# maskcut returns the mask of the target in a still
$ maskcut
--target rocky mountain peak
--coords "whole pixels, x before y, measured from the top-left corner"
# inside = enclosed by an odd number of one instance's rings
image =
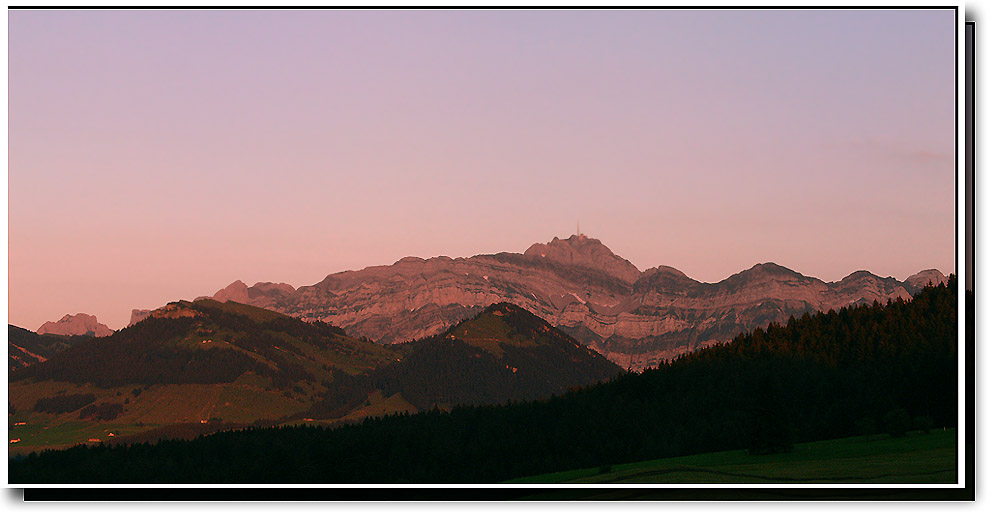
[[[269,296],[285,296],[294,293],[295,289],[292,285],[285,283],[263,282],[258,282],[248,289],[248,293],[251,298],[262,295]]]
[[[146,309],[132,309],[130,319],[129,326],[137,323],[149,316],[152,312],[152,310]]]
[[[657,274],[667,275],[669,276],[686,279],[689,278],[686,274],[679,270],[675,268],[670,266],[663,265],[656,268],[650,268],[649,272],[653,271]]]
[[[271,306],[277,301],[287,298],[295,293],[295,288],[288,283],[260,282],[248,287],[242,280],[237,280],[215,293],[210,299],[223,303],[231,301],[242,304],[247,304],[259,307]],[[208,297],[200,297],[194,300],[201,300]]]
[[[663,292],[673,292],[701,284],[690,278],[683,272],[673,267],[662,265],[662,266],[651,268],[642,272],[640,278],[634,283],[634,290],[638,292],[656,291]]]
[[[96,316],[81,313],[74,315],[66,315],[57,322],[46,321],[36,332],[40,334],[73,335],[91,335],[99,337],[110,336],[113,332],[109,327],[99,322]]]
[[[234,301],[240,303],[248,303],[250,300],[248,286],[240,280],[236,280],[225,288],[216,292],[211,299],[221,302]]]
[[[551,261],[569,265],[583,266],[599,270],[632,284],[637,280],[641,273],[633,264],[614,253],[597,239],[587,237],[583,234],[578,234],[565,239],[554,238],[546,244],[534,244],[523,253],[525,257],[540,257]]]
[[[766,262],[764,263],[759,263],[750,268],[747,272],[757,276],[800,276],[800,274],[790,269],[773,262]]]
[[[766,262],[757,264],[750,268],[735,274],[720,282],[723,286],[733,289],[741,288],[747,285],[751,285],[766,284],[775,281],[784,281],[803,280],[807,278],[804,275],[772,262]]]
[[[923,270],[906,278],[903,284],[906,286],[910,286],[915,289],[921,289],[931,282],[935,287],[945,283],[947,278],[943,273],[936,269],[926,269],[928,270]]]
[[[860,271],[839,282],[826,282],[771,262],[761,263],[714,283],[699,282],[670,266],[661,266],[641,272],[598,240],[579,234],[532,245],[523,253],[482,254],[467,258],[403,258],[393,264],[331,274],[316,285],[297,287],[272,283],[258,283],[248,288],[238,280],[215,295],[215,300],[233,300],[309,320],[319,320],[344,329],[349,335],[369,337],[380,343],[398,343],[442,334],[480,312],[477,321],[466,324],[468,338],[496,352],[512,330],[557,328],[626,367],[646,367],[693,349],[728,340],[742,332],[800,315],[866,303],[912,298],[914,285]],[[923,284],[928,280],[946,282],[936,269],[910,276],[907,282]],[[536,323],[529,317],[519,318],[528,312],[547,322]]]
[[[866,270],[858,270],[848,275],[842,279],[842,282],[847,282],[865,279],[874,278],[878,278],[874,274]]]

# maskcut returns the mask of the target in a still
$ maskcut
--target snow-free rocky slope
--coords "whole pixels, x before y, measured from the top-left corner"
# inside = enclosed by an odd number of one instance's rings
[[[70,336],[81,335],[87,335],[99,337],[110,336],[113,332],[109,327],[99,322],[96,316],[81,313],[73,315],[67,314],[57,322],[47,321],[37,330],[37,334],[50,334]]]
[[[286,284],[260,283],[248,287],[240,280],[217,292],[213,299],[251,304],[309,320],[321,320],[345,329],[350,335],[370,338],[381,343],[394,343],[432,336],[498,302],[511,302],[553,324],[625,368],[643,368],[693,349],[728,340],[742,333],[809,312],[825,311],[850,305],[910,297],[928,283],[939,284],[945,277],[937,270],[925,270],[902,281],[860,270],[837,282],[825,282],[772,263],[759,264],[714,284],[695,281],[673,267],[663,266],[642,271],[595,239],[577,235],[531,246],[523,253],[500,253],[461,258],[437,257],[429,259],[406,257],[391,265],[331,274],[317,284],[296,289]]]

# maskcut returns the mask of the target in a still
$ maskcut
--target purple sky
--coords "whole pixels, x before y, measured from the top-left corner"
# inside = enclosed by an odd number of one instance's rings
[[[127,323],[130,310],[210,294],[234,280],[314,284],[330,273],[393,262],[403,256],[458,256],[513,251],[575,233],[575,224],[642,269],[667,264],[708,283],[768,260],[831,282],[860,269],[901,279],[924,268],[954,271],[954,13],[950,11],[862,11],[292,12],[108,12],[10,11],[9,25],[9,322],[32,329],[68,313],[87,312],[115,329]]]

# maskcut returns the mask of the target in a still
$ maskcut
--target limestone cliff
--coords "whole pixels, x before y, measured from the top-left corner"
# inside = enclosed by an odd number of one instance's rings
[[[99,337],[108,336],[114,332],[107,326],[98,322],[96,316],[80,313],[75,315],[66,315],[57,322],[47,321],[37,331],[38,334],[76,335],[91,335]]]
[[[716,283],[703,283],[692,279],[674,268],[663,266],[642,272],[595,239],[577,235],[564,240],[557,238],[546,244],[534,244],[522,254],[502,253],[461,258],[404,258],[393,264],[331,274],[315,285],[297,288],[267,282],[248,287],[239,280],[214,295],[216,300],[224,299],[259,306],[309,320],[320,320],[342,327],[351,335],[366,337],[381,343],[400,342],[434,335],[498,302],[511,302],[561,328],[623,367],[638,368],[656,364],[695,348],[727,340],[744,332],[808,312],[825,311],[850,305],[908,298],[928,282],[942,281],[942,274],[935,270],[922,271],[903,282],[859,271],[837,282],[825,282],[772,263],[759,264]]]

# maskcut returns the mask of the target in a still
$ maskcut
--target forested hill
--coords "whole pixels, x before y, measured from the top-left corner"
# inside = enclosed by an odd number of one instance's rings
[[[372,373],[373,384],[387,395],[399,392],[421,410],[437,406],[493,404],[511,401],[536,399],[613,378],[621,372],[621,368],[542,319],[513,304],[499,303],[490,306],[473,318],[458,324],[442,334],[407,344],[408,356],[399,363],[384,367]]]
[[[317,401],[359,374],[396,361],[401,355],[397,349],[349,337],[340,329],[324,323],[307,323],[278,313],[238,303],[204,300],[195,302],[175,302],[154,311],[146,318],[107,337],[89,338],[52,355],[48,359],[10,372],[8,385],[9,437],[11,453],[25,453],[45,447],[65,447],[80,443],[181,436],[261,422],[272,424],[303,418]],[[362,405],[367,395],[352,396],[344,413]]]
[[[366,371],[396,359],[393,349],[344,336],[342,329],[319,322],[307,323],[275,312],[232,302],[222,304],[212,300],[192,302],[179,301],[156,310],[151,316],[108,337],[95,338],[54,355],[45,362],[27,367],[11,375],[11,382],[30,378],[95,385],[102,388],[138,384],[211,384],[232,382],[245,373],[251,371],[270,378],[276,387],[287,388],[300,381],[318,381]]]
[[[355,422],[365,417],[467,405],[494,404],[542,398],[612,378],[623,370],[537,317],[511,304],[496,304],[441,335],[401,345],[387,346],[345,336],[342,329],[321,322],[307,323],[285,315],[244,304],[206,300],[173,303],[109,337],[93,338],[10,374],[8,408],[11,421],[11,452],[25,454],[44,448],[66,448],[78,443],[121,443],[181,437],[257,424],[277,425],[286,422]]]
[[[8,374],[34,364],[45,361],[49,357],[68,348],[72,345],[80,343],[92,337],[84,336],[67,336],[47,334],[43,335],[9,324],[8,329]]]
[[[8,377],[14,372],[44,361],[56,354],[76,345],[85,343],[94,337],[94,335],[57,335],[49,333],[39,334],[11,324],[7,324],[7,373]]]
[[[448,413],[435,410],[413,415],[398,415],[331,430],[311,426],[221,433],[188,442],[165,442],[155,445],[81,447],[10,462],[10,483],[112,482],[213,483],[301,483],[494,482],[533,474],[712,451],[750,448],[758,452],[790,449],[792,443],[885,431],[887,418],[917,418],[921,425],[954,426],[957,418],[956,281],[951,275],[947,286],[928,287],[912,300],[820,313],[739,337],[729,343],[693,353],[644,373],[620,375],[617,379],[545,400],[501,406],[459,407]]]
[[[435,408],[448,409],[460,405],[499,404],[514,401],[538,399],[611,379],[620,373],[622,369],[545,321],[517,306],[507,303],[498,303],[490,306],[475,316],[435,336],[394,346],[404,355],[395,363],[386,365],[366,374],[353,376],[334,387],[308,412],[312,418],[334,418],[344,412],[352,397],[365,397],[376,391],[384,396],[399,396],[419,410]]]

